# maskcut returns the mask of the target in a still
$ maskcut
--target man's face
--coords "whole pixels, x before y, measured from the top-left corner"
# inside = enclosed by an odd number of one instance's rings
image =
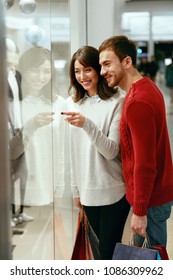
[[[107,82],[109,87],[121,86],[120,85],[125,75],[125,71],[123,67],[123,61],[120,61],[120,60],[116,54],[111,50],[105,50],[100,53],[100,57],[99,62],[101,66],[101,74],[105,79]]]

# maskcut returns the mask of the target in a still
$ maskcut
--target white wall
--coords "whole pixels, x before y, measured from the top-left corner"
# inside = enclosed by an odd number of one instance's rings
[[[70,0],[70,14],[71,36],[71,53],[74,53],[77,49],[83,45],[91,45],[97,47],[101,44],[103,40],[113,35],[122,33],[120,27],[121,11],[125,0],[118,1],[120,0],[109,0],[105,1],[97,0]]]
[[[113,0],[102,1],[98,0],[88,0],[87,3],[88,3],[87,18],[87,23],[88,29],[87,27],[88,33],[88,44],[98,47],[102,42],[104,40],[114,34],[115,30],[114,23],[115,5],[115,1]]]
[[[69,0],[70,23],[71,37],[71,55],[80,47],[87,44],[87,38],[86,19],[86,4],[87,0]]]

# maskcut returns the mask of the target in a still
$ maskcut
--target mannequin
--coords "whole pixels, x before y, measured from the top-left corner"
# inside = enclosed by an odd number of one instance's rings
[[[22,133],[21,134],[22,129],[21,106],[22,95],[21,88],[21,76],[20,72],[16,70],[16,68],[18,61],[18,55],[19,51],[16,45],[13,40],[6,38],[7,54],[7,69],[8,89],[9,100],[8,98],[9,118],[9,128],[11,131],[11,135],[10,139],[20,135],[21,136],[16,138],[16,140],[20,138],[20,142],[22,142]],[[11,159],[11,174],[12,196],[12,215],[11,226],[14,227],[18,223],[33,221],[33,217],[29,216],[24,212],[24,208],[23,204],[25,192],[25,188],[27,176],[27,170],[24,149],[19,152],[19,153],[15,158]],[[20,191],[20,203],[18,212],[16,212],[14,199],[15,185],[18,180]],[[21,145],[22,148],[22,143],[20,143]],[[11,151],[12,153],[12,148]]]

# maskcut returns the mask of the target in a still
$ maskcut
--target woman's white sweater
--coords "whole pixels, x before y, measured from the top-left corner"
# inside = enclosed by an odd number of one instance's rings
[[[81,128],[69,125],[70,133],[70,146],[71,168],[71,185],[74,198],[80,197],[81,204],[87,206],[100,206],[113,204],[121,199],[125,193],[125,185],[122,173],[122,169],[120,155],[120,146],[119,125],[121,114],[124,97],[123,93],[119,91],[114,96],[107,100],[103,100],[98,96],[91,97],[85,96],[81,102],[74,103],[71,96],[66,100],[67,106],[67,111],[72,111],[79,112],[87,117],[83,127]]]

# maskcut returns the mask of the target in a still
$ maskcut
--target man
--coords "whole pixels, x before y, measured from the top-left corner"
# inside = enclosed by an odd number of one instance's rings
[[[160,244],[166,246],[167,238],[166,222],[170,215],[173,198],[173,169],[168,131],[166,121],[165,106],[162,94],[156,85],[148,77],[144,77],[137,71],[136,64],[137,50],[134,42],[130,40],[125,36],[113,36],[103,42],[99,48],[101,71],[101,75],[106,79],[109,86],[113,87],[117,86],[126,92],[120,125],[121,148],[123,173],[126,184],[126,196],[128,201],[132,207],[131,228],[133,232],[140,236],[145,237],[147,232],[152,246]]]

